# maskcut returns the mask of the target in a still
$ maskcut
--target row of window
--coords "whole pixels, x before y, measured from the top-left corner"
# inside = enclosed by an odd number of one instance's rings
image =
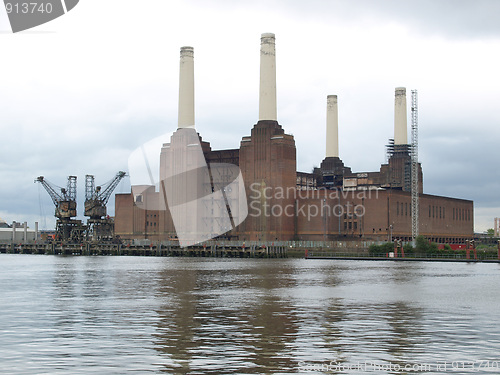
[[[353,222],[349,221],[350,222],[344,221],[344,230],[357,230],[358,226],[358,222],[356,221]]]
[[[343,220],[352,219],[358,219],[358,218],[363,216],[364,215],[359,215],[355,212],[351,213],[344,213],[343,218],[345,219]]]
[[[464,221],[471,221],[471,210],[463,208],[453,208],[453,220]],[[428,208],[428,212],[429,218],[446,219],[446,212],[445,207],[429,205]],[[411,204],[400,202],[396,202],[396,216],[411,216]]]
[[[429,205],[429,218],[435,218],[444,219],[445,217],[446,212],[445,211],[445,207],[435,206],[433,206]]]
[[[396,202],[397,216],[411,216],[411,205],[408,205],[408,203],[398,202]]]
[[[453,220],[462,221],[470,221],[471,219],[471,210],[462,208],[453,208]]]

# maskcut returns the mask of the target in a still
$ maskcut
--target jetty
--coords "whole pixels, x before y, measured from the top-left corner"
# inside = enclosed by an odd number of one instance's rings
[[[187,247],[180,247],[177,241],[163,241],[159,243],[150,243],[146,241],[120,244],[110,243],[88,243],[73,244],[52,242],[54,243],[0,243],[0,253],[7,254],[27,254],[81,256],[156,256],[160,257],[169,256],[208,257],[251,258],[286,258],[288,254],[287,249],[283,244],[265,243],[252,243],[248,244],[238,241],[211,241]]]

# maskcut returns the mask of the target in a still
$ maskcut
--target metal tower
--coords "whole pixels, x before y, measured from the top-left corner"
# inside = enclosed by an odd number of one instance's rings
[[[85,196],[85,216],[90,217],[87,221],[87,239],[95,241],[110,240],[113,238],[114,232],[114,220],[107,216],[107,203],[114,190],[122,179],[126,176],[126,172],[120,171],[116,175],[112,180],[101,186],[95,186],[94,175],[86,175]]]
[[[411,195],[412,199],[411,202],[412,224],[412,237],[414,244],[419,232],[419,176],[418,153],[418,103],[417,90],[412,90],[411,93],[411,145]]]
[[[50,183],[42,176],[40,176],[34,181],[39,183],[43,186],[50,196],[55,206],[56,228],[56,232],[55,239],[59,241],[80,242],[83,238],[83,234],[86,228],[82,223],[81,220],[74,219],[77,215],[76,207],[77,208],[76,198],[77,186],[77,176],[68,176],[67,188],[61,188]]]

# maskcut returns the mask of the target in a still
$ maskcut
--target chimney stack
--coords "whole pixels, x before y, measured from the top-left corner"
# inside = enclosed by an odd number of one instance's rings
[[[395,88],[395,98],[394,121],[394,145],[404,145],[408,144],[407,131],[407,116],[406,93],[406,88],[402,87]]]
[[[180,54],[179,94],[178,123],[178,128],[194,128],[195,123],[194,114],[194,51],[193,47],[184,46],[186,47],[181,47]]]
[[[327,95],[327,117],[326,140],[326,157],[339,157],[338,127],[338,116],[337,95]]]
[[[271,33],[263,33],[261,37],[260,64],[260,78],[259,113],[259,120],[268,120],[277,121],[276,89],[276,74],[275,51],[275,34]]]

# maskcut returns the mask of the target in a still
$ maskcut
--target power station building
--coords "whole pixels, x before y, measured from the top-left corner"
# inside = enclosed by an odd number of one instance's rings
[[[181,47],[178,129],[157,153],[160,160],[159,185],[132,186],[131,193],[115,195],[115,233],[124,239],[138,239],[165,240],[188,236],[190,232],[204,233],[186,244],[215,237],[248,241],[327,240],[411,240],[412,233],[411,190],[411,147],[408,143],[406,89],[400,87],[395,89],[394,136],[387,145],[388,161],[377,171],[355,173],[340,160],[338,138],[338,104],[336,95],[327,96],[326,137],[326,154],[319,167],[308,173],[296,171],[296,150],[294,137],[286,133],[277,120],[276,91],[275,34],[266,33],[261,35],[259,113],[259,118],[248,136],[243,136],[238,149],[212,150],[210,144],[202,139],[194,127],[194,63],[192,47]],[[424,194],[422,167],[418,164],[419,205],[419,233],[430,240],[442,243],[461,243],[473,237],[473,202],[468,200]]]

